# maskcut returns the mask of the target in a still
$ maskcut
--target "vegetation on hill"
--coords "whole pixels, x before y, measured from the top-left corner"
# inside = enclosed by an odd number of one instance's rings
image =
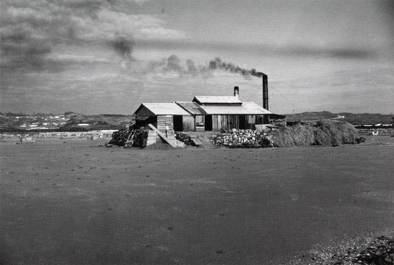
[[[34,131],[78,131],[101,130],[117,130],[122,128],[123,124],[129,124],[132,119],[131,115],[110,114],[90,115],[86,115],[69,111],[65,113],[57,115],[53,114],[44,114],[40,113],[34,114],[28,114],[0,113],[0,132],[23,132],[29,129],[34,128]],[[81,124],[85,124],[82,127]],[[33,124],[36,127],[32,127]]]
[[[328,111],[323,111],[321,112],[308,112],[292,114],[286,114],[287,118],[287,121],[294,122],[304,122],[321,120],[326,119],[336,119],[344,121],[350,123],[354,125],[372,125],[380,123],[389,124],[393,122],[393,114],[387,115],[389,114],[370,113],[366,113],[358,114],[343,112],[335,114]]]
[[[61,115],[67,118],[66,123],[61,125],[61,127],[51,128],[51,130],[70,131],[98,130],[113,129],[118,129],[122,128],[123,124],[129,124],[132,119],[132,115],[112,114],[86,115],[69,111]],[[312,121],[314,122],[327,119],[332,120],[337,120],[347,122],[354,125],[373,125],[381,123],[382,124],[392,124],[394,120],[394,115],[365,113],[361,114],[345,113],[340,113],[336,114],[328,111],[324,111],[320,112],[308,112],[293,114],[287,114],[287,121],[297,123],[307,123]],[[18,113],[0,113],[0,131],[23,131],[27,128],[22,128],[21,124],[28,124],[34,122],[40,124],[45,122],[46,118],[50,117],[59,116],[51,113],[49,114],[38,113],[33,115]],[[77,124],[88,124],[88,126],[81,127]]]
[[[63,126],[58,129],[64,131],[88,130],[106,130],[120,129],[123,124],[129,124],[131,120],[131,116],[121,115],[116,115],[118,114],[113,115],[109,114],[103,115],[88,115],[72,113],[67,123]],[[81,124],[85,124],[85,127],[78,126]]]

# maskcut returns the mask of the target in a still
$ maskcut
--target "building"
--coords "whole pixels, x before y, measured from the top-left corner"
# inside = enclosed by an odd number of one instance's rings
[[[269,118],[275,114],[253,102],[242,102],[239,98],[239,88],[234,86],[234,96],[195,96],[192,101],[188,102],[182,101],[178,101],[171,103],[142,103],[134,113],[137,124],[142,125],[150,123],[163,132],[169,129],[176,131],[215,131],[235,129],[256,129],[256,125],[265,124],[269,123]]]
[[[137,124],[144,125],[150,123],[156,127],[159,131],[165,132],[165,130],[172,129],[176,131],[194,131],[194,121],[193,116],[182,108],[176,103],[142,103],[139,107],[134,113],[136,120]]]

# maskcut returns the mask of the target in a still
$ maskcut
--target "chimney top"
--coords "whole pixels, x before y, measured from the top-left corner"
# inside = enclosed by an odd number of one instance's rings
[[[236,86],[234,88],[234,97],[239,98],[239,88],[240,87]]]

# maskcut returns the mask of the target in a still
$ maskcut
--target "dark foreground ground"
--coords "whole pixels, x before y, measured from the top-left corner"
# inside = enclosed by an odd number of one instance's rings
[[[266,149],[197,149],[175,150],[145,150],[102,147],[97,141],[75,140],[39,140],[34,144],[17,144],[10,142],[0,144],[1,168],[0,264],[234,264],[279,264],[310,249],[313,245],[340,240],[345,236],[357,236],[394,228],[394,180],[393,145],[368,144],[333,148],[329,147]],[[379,138],[384,143],[393,139]]]

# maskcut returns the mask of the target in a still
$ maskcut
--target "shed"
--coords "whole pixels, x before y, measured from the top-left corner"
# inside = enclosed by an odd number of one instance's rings
[[[239,129],[255,129],[256,125],[269,123],[269,118],[273,113],[253,102],[243,102],[238,98],[239,88],[235,86],[234,91],[234,96],[195,96],[191,102],[187,101],[178,101],[171,103],[142,103],[139,108],[135,111],[136,120],[143,121],[154,124],[160,131],[164,131],[167,125],[175,131],[212,131],[229,130],[234,128]]]
[[[183,109],[178,104],[174,103],[142,103],[139,107],[134,114],[136,118],[137,122],[148,123],[152,123],[155,127],[161,131],[165,131],[166,126],[176,131],[194,131],[194,120],[191,114]]]
[[[195,102],[176,102],[176,104],[177,104],[193,116],[193,131],[205,131],[205,117],[207,113],[200,105]]]
[[[241,104],[236,103],[227,105],[216,105],[212,104],[201,106],[201,107],[206,113],[204,123],[205,121],[205,130],[209,131],[210,130],[216,131],[223,130],[227,130],[235,128],[238,129],[255,129],[255,124],[264,124],[264,116],[268,117],[271,113],[260,106],[252,102],[241,102]]]

